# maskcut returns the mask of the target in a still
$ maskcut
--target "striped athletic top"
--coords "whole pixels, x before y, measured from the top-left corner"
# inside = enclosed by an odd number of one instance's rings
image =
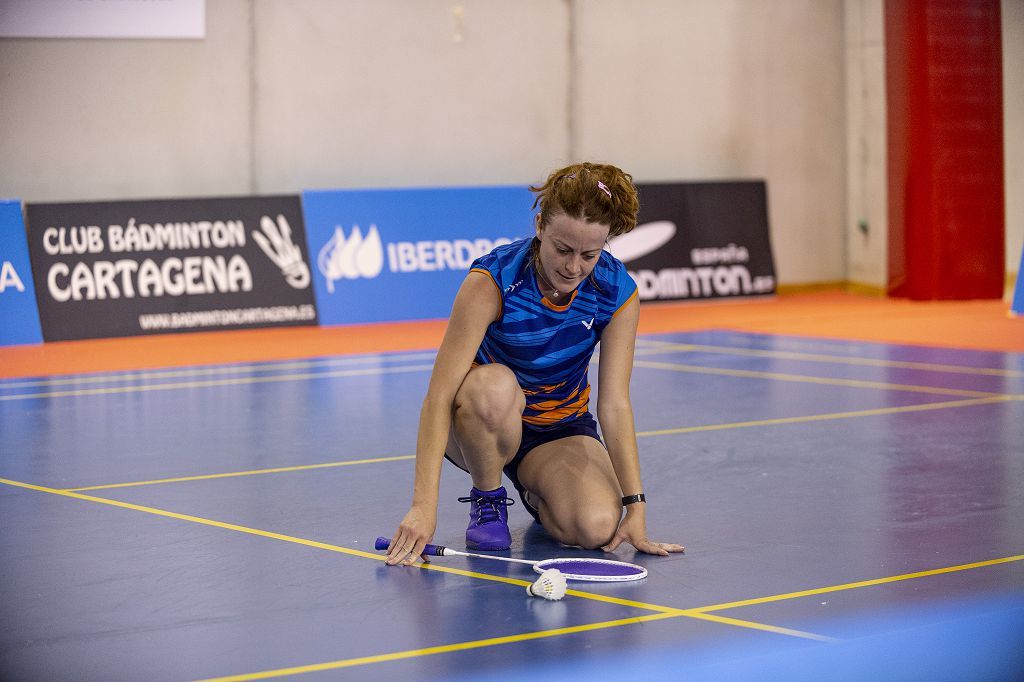
[[[502,305],[498,319],[489,326],[475,360],[478,364],[501,363],[513,371],[526,396],[526,406],[522,421],[535,426],[548,426],[571,420],[588,412],[590,389],[588,370],[590,361],[603,330],[617,312],[637,294],[636,286],[623,264],[606,251],[602,251],[591,276],[582,282],[564,305],[556,305],[541,295],[531,261],[531,239],[525,239],[498,247],[473,262],[470,271],[487,274],[498,289]]]

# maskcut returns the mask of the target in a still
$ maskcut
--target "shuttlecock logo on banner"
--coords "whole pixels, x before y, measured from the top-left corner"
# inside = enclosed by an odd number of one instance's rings
[[[262,232],[258,229],[253,231],[252,236],[262,250],[280,269],[287,283],[294,288],[299,289],[307,288],[310,283],[310,274],[309,269],[302,256],[301,250],[292,240],[292,231],[287,221],[283,215],[278,215],[276,224],[273,219],[264,215],[261,219]]]
[[[609,251],[624,264],[654,252],[670,241],[675,236],[677,229],[675,224],[670,221],[657,221],[639,225],[631,232],[612,238],[609,242]]]
[[[383,268],[384,260],[384,252],[382,242],[376,225],[372,225],[364,237],[356,224],[347,238],[341,226],[336,226],[333,237],[320,249],[317,261],[318,268],[326,279],[328,292],[334,293],[334,282],[339,279],[373,278],[378,276]]]

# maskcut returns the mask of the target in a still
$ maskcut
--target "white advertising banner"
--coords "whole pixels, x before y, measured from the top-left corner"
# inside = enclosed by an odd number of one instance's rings
[[[199,39],[205,37],[205,0],[0,0],[0,38],[102,38]]]

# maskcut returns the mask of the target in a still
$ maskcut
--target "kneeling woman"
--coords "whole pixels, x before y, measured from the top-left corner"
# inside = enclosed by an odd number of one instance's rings
[[[683,550],[681,545],[655,542],[647,538],[645,512],[629,386],[639,312],[636,287],[622,263],[603,249],[608,239],[634,229],[640,202],[630,176],[614,166],[582,163],[554,171],[542,186],[532,187],[538,208],[535,237],[501,246],[474,262],[455,299],[447,330],[438,353],[420,417],[412,504],[392,538],[386,562],[410,564],[419,557],[435,532],[441,464],[444,456],[471,475],[474,487],[462,501],[472,504],[465,543],[472,550],[504,550],[511,546],[506,507],[512,503],[502,485],[502,472],[512,481],[526,509],[561,543],[613,551],[623,540],[643,552],[662,555]],[[600,341],[598,414],[604,439],[603,443],[589,409],[588,365]]]

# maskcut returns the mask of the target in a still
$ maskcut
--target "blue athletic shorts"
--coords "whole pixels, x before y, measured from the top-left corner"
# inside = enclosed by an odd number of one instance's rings
[[[524,498],[524,489],[520,482],[517,473],[522,460],[534,449],[549,442],[572,436],[582,435],[591,437],[603,443],[598,433],[596,421],[590,411],[581,415],[570,420],[547,426],[536,426],[523,422],[521,443],[515,455],[509,463],[504,466],[503,470],[514,486],[525,509],[540,523],[538,512],[536,508],[526,502]],[[445,458],[451,459],[445,454]]]

